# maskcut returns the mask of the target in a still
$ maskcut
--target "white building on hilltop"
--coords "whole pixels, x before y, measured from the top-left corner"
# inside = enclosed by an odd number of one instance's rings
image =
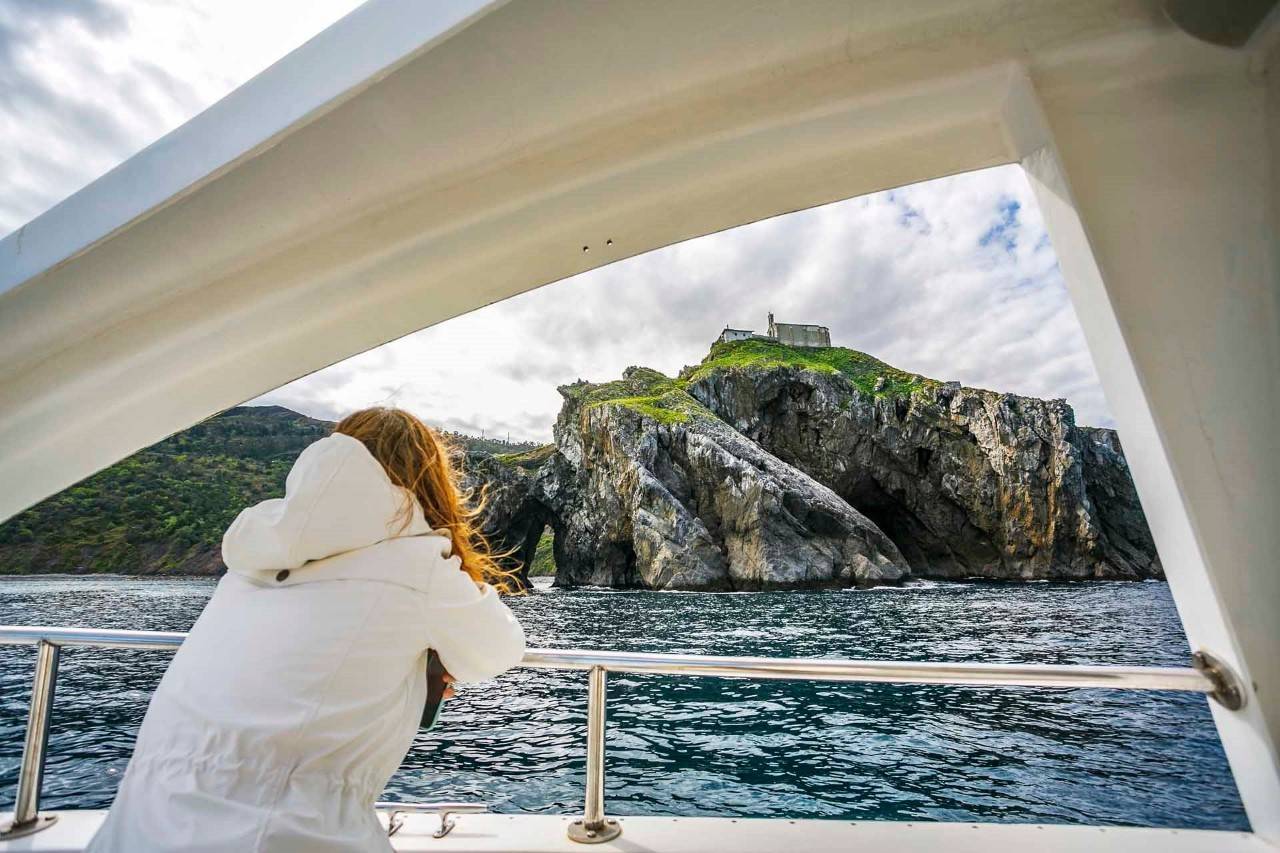
[[[762,336],[757,335],[751,330],[742,330],[725,327],[719,339],[725,342],[743,340],[754,338],[761,338]]]
[[[830,334],[828,327],[810,324],[775,323],[774,316],[771,311],[768,316],[768,330],[766,335],[755,334],[753,330],[732,329],[726,326],[718,339],[723,342],[753,339],[772,340],[789,346],[808,347],[831,347]]]

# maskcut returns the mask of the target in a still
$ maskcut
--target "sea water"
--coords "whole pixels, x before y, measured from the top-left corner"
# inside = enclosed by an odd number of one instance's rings
[[[1078,823],[1248,829],[1204,696],[1172,693],[815,683],[663,676],[609,676],[606,805],[609,813],[814,818]],[[914,582],[903,587],[839,591],[713,594],[551,589],[541,580],[535,593],[511,600],[533,646],[678,653],[1063,664],[1187,665],[1189,650],[1165,583],[998,584]],[[516,670],[488,683],[461,687],[436,730],[421,734],[383,798],[407,801],[484,800],[497,812],[573,813],[580,810],[584,778],[586,673]],[[171,657],[165,651],[66,649],[57,686],[43,803],[48,808],[101,808],[111,803],[150,694]],[[0,579],[0,623],[166,630],[189,629],[215,586],[213,580],[98,578]],[[34,650],[0,646],[0,810],[12,807],[27,711]]]

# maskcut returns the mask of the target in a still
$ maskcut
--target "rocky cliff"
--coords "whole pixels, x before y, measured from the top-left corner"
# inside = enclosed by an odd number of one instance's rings
[[[538,499],[534,489],[536,472],[555,450],[550,446],[530,452],[494,456],[486,453],[468,453],[462,482],[462,486],[482,501],[482,531],[494,551],[504,555],[500,562],[504,568],[514,572],[519,583],[527,588],[530,584],[529,574],[540,539],[549,521],[548,511]]]
[[[1137,577],[1163,577],[1154,541],[1144,514],[1117,434],[1114,430],[1088,427],[1076,427],[1080,436],[1084,462],[1084,478],[1088,497],[1116,561],[1127,562]]]
[[[740,589],[893,582],[907,576],[1008,579],[1135,579],[1161,576],[1160,564],[1115,433],[1076,425],[1068,404],[962,387],[898,371],[874,358],[846,349],[799,350],[759,340],[716,345],[702,364],[685,370],[677,379],[634,367],[619,382],[563,386],[564,406],[536,473],[513,474],[528,488],[502,505],[521,506],[504,541],[537,544],[533,529],[548,523],[554,530],[558,583],[693,589]]]
[[[785,363],[786,349],[762,342],[744,342],[746,346],[723,348],[685,376],[689,393],[753,441],[826,485],[873,520],[898,544],[918,575],[945,578],[974,577],[1025,579],[1142,578],[1160,574],[1154,547],[1114,432],[1077,428],[1071,408],[1062,400],[1047,401],[946,384],[901,373],[869,357],[846,350],[828,352],[829,360]]]
[[[556,449],[537,473],[535,492],[554,530],[557,582],[657,589],[759,589],[880,583],[900,580],[910,571],[897,546],[869,520],[821,483],[762,449],[706,410],[669,378],[642,368],[631,368],[619,382],[602,385],[579,384],[560,388],[565,401],[555,427]]]

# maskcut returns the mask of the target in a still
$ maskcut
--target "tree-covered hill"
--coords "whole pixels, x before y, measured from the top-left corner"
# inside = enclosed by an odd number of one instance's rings
[[[241,508],[282,494],[285,478],[296,456],[310,443],[329,434],[334,424],[274,406],[234,408],[170,437],[102,471],[0,524],[0,574],[58,573],[215,574],[221,569],[220,537]],[[450,433],[470,451],[524,451],[536,445],[504,443]]]

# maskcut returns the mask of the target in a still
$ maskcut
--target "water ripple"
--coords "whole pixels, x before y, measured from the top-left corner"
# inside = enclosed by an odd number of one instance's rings
[[[1204,698],[1182,694],[874,684],[838,684],[616,674],[610,678],[607,802],[613,813],[972,821],[1053,822],[1237,829],[1248,827]],[[668,594],[603,590],[546,590],[513,602],[533,645],[658,652],[1023,663],[1185,665],[1189,652],[1165,584],[1008,584],[915,582],[902,588],[804,593]],[[384,797],[404,800],[484,799],[501,812],[567,813],[580,809],[584,778],[585,680],[582,673],[518,670],[488,684],[464,687],[435,732],[421,735]],[[82,649],[66,652],[59,682],[44,791],[49,807],[104,807],[113,797],[148,699],[170,657],[162,652]],[[213,589],[209,580],[43,578],[0,580],[0,623],[186,630]],[[33,652],[0,647],[0,810],[12,801],[23,735]]]

